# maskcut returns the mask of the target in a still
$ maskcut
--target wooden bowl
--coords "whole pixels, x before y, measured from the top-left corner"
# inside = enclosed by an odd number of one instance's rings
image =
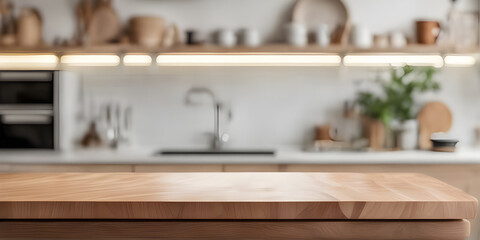
[[[159,47],[162,41],[165,27],[165,22],[163,18],[155,17],[135,17],[130,19],[130,38],[132,43],[137,44],[141,46],[148,47]]]

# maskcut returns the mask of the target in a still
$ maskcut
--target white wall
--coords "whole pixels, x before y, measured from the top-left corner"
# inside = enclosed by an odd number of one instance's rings
[[[375,79],[375,70],[355,70],[344,68],[154,68],[146,70],[116,69],[104,71],[81,70],[86,94],[97,101],[120,100],[134,107],[134,140],[137,145],[152,147],[202,146],[206,144],[203,133],[212,131],[212,111],[209,106],[195,108],[184,106],[184,95],[191,86],[207,86],[213,89],[218,96],[232,106],[234,117],[228,128],[232,137],[231,146],[259,147],[263,146],[302,145],[310,139],[314,124],[334,123],[341,109],[343,101],[354,98],[358,80]],[[220,28],[256,27],[267,41],[277,41],[282,39],[282,30],[291,13],[295,0],[113,0],[122,22],[135,15],[157,15],[177,23],[182,29],[195,29],[206,35]],[[399,30],[413,37],[414,21],[420,19],[444,20],[449,4],[449,0],[345,0],[351,16],[353,23],[368,27],[375,33],[386,33]],[[477,106],[480,102],[477,70],[473,68],[459,69],[444,69],[437,77],[444,85],[441,93],[424,96],[422,100],[437,99],[445,101],[451,108],[454,114],[454,124],[451,134],[461,139],[463,145],[471,144],[473,137],[473,127],[480,122],[480,113]],[[76,1],[54,0],[15,0],[17,7],[36,6],[41,9],[45,24],[44,38],[50,43],[56,37],[67,38],[72,35],[75,28],[74,9]],[[477,10],[476,0],[459,0],[459,6],[465,10]]]

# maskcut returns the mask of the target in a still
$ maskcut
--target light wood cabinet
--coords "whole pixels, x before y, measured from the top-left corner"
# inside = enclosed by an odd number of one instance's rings
[[[465,191],[468,191],[470,183],[474,181],[477,175],[477,172],[480,172],[480,165],[422,165],[418,164],[412,165],[392,164],[374,165],[363,164],[353,165],[303,165],[300,164],[296,165],[283,165],[280,167],[280,171],[289,172],[416,172],[426,174],[439,179]],[[478,178],[480,181],[480,174]]]
[[[133,165],[126,165],[122,164],[116,165],[108,164],[102,165],[104,164],[11,164],[8,168],[7,172],[133,172]]]
[[[135,165],[134,168],[134,172],[222,172],[224,167],[220,164],[198,164],[194,165],[190,164],[166,164],[160,165],[156,164],[158,165]]]
[[[9,164],[0,164],[0,172],[9,172],[10,170],[11,165]]]
[[[292,165],[283,165],[280,167],[280,171],[291,172],[416,172],[426,174],[441,180],[466,192],[480,200],[480,165],[419,165],[415,164],[407,165],[396,164],[370,165],[365,164],[359,165],[307,165],[296,164]],[[470,220],[471,224],[471,236],[467,239],[472,240],[476,240],[480,239],[480,216],[473,220]]]
[[[245,164],[233,164],[231,165],[224,165],[223,170],[225,172],[278,172],[280,168],[279,169],[279,165],[271,164],[272,165],[254,164],[247,165]]]
[[[475,177],[468,182],[466,188],[467,188],[466,192],[470,194],[480,200],[480,171],[477,166],[476,170]],[[480,239],[480,213],[477,213],[477,217],[476,219],[471,221],[471,237],[468,239],[475,240],[473,239],[477,240]]]

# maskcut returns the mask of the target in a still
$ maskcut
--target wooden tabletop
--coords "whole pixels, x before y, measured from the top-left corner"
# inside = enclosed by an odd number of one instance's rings
[[[11,174],[0,174],[0,219],[473,219],[476,215],[478,203],[475,198],[454,187],[426,175],[407,173],[15,173]]]

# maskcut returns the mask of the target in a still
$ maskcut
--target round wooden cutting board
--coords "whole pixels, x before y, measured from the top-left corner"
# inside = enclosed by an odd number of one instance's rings
[[[432,148],[432,144],[430,138],[433,133],[440,132],[445,132],[449,131],[452,125],[453,118],[450,110],[445,104],[441,102],[436,101],[428,103],[422,108],[417,117],[419,124],[419,145],[420,149],[428,150]]]

